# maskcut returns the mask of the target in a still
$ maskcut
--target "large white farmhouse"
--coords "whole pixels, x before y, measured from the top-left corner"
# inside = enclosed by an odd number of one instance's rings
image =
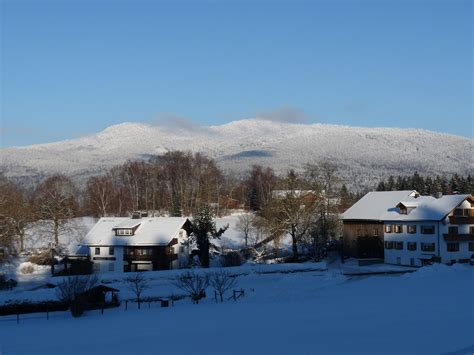
[[[474,198],[470,195],[447,195],[437,198],[430,196],[421,196],[415,191],[392,191],[388,192],[371,192],[366,195],[343,214],[344,231],[344,251],[346,255],[360,257],[383,257],[385,263],[414,266],[420,266],[433,261],[448,263],[468,261],[474,253]],[[370,239],[374,241],[380,240],[380,248],[362,242]],[[363,250],[366,245],[370,245],[370,250]]]
[[[150,270],[160,270],[180,268],[187,265],[189,252],[188,247],[183,243],[186,239],[190,230],[190,222],[187,218],[175,217],[145,217],[135,214],[132,218],[126,217],[102,217],[86,236],[82,243],[82,248],[89,255],[94,267],[94,272],[106,272],[119,271],[130,272]]]
[[[443,263],[450,263],[467,261],[474,253],[474,198],[470,195],[446,195],[439,198],[428,196],[411,197],[404,199],[383,214],[382,219],[384,223],[384,259],[386,263],[416,266],[420,266],[433,260],[437,260]]]

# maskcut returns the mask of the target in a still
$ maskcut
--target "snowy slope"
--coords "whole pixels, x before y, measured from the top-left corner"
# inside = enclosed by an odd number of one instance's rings
[[[194,305],[187,299],[175,302],[174,307],[160,308],[157,304],[137,310],[136,305],[130,303],[126,312],[124,308],[88,312],[82,318],[74,319],[69,312],[53,312],[48,321],[42,313],[21,316],[20,324],[16,324],[15,316],[0,317],[0,350],[6,354],[51,354],[65,348],[69,354],[322,354],[470,354],[474,351],[473,334],[473,287],[474,267],[459,265],[452,266],[434,265],[403,276],[376,276],[361,278],[347,278],[335,270],[294,273],[249,273],[237,277],[238,287],[245,288],[246,294],[243,299],[216,304],[211,297],[202,300],[202,304]],[[172,272],[151,272],[144,275],[150,279],[151,288],[144,291],[144,296],[161,296],[180,292],[172,286]],[[121,299],[133,296],[122,281],[115,279],[111,286],[119,288]],[[54,298],[54,290],[23,291],[33,293],[50,292]]]
[[[32,177],[38,179],[47,174],[61,172],[75,176],[79,180],[131,159],[142,158],[172,150],[188,150],[203,152],[216,159],[223,168],[239,172],[245,171],[253,164],[269,165],[279,172],[292,168],[299,168],[306,163],[329,159],[339,165],[345,180],[353,184],[374,183],[374,179],[392,174],[411,174],[416,170],[422,173],[453,173],[466,174],[473,171],[474,142],[468,138],[413,129],[367,128],[317,124],[293,124],[254,119],[247,119],[222,125],[190,130],[182,128],[173,129],[136,123],[124,123],[110,127],[99,133],[86,137],[53,143],[21,147],[5,148],[0,151],[0,170],[8,176],[16,178]]]

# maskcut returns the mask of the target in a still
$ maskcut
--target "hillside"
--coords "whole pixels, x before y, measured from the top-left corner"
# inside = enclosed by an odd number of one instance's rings
[[[0,151],[1,162],[0,170],[13,179],[35,181],[49,174],[60,172],[74,176],[77,181],[84,181],[85,177],[102,172],[106,169],[130,159],[145,159],[151,155],[160,154],[170,150],[189,150],[202,152],[216,159],[222,168],[241,174],[253,164],[271,165],[278,173],[291,168],[301,168],[305,163],[330,160],[339,166],[344,180],[354,186],[371,186],[380,178],[390,175],[412,174],[415,170],[423,174],[467,174],[473,171],[474,142],[468,138],[414,129],[366,128],[319,124],[293,124],[254,119],[247,119],[221,125],[193,129],[160,127],[136,123],[125,123],[112,126],[99,133],[86,137],[52,143],[20,147],[4,148]]]

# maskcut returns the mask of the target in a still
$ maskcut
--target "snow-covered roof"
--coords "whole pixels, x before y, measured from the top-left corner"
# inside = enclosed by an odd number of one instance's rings
[[[370,192],[368,193],[358,201],[343,214],[343,220],[368,220],[381,221],[384,214],[390,209],[395,207],[400,202],[404,200],[408,200],[418,194],[413,190],[405,190],[403,191],[384,191]]]
[[[102,217],[96,224],[87,234],[82,243],[84,245],[126,246],[139,245],[167,245],[173,238],[177,237],[179,230],[184,228],[189,219],[180,217],[147,217],[139,219],[133,219],[126,217]],[[115,229],[120,228],[130,228],[131,225],[135,225],[138,223],[140,224],[133,236],[115,236]]]
[[[433,221],[439,221],[443,219],[454,209],[471,195],[467,194],[465,195],[445,195],[437,199],[436,198],[423,196],[418,198],[420,200],[416,207],[407,214],[400,214],[398,208],[392,208],[385,212],[381,217],[382,220],[389,221],[424,221],[428,220]]]
[[[140,219],[134,219],[126,218],[126,220],[125,220],[114,227],[116,229],[132,229],[136,227],[141,224],[142,220]]]

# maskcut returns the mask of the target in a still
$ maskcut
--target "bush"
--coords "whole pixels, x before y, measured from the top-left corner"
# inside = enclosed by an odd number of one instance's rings
[[[242,256],[239,252],[235,251],[232,251],[225,254],[221,255],[221,265],[224,267],[240,266],[243,262],[244,261]]]
[[[35,270],[34,264],[27,262],[29,263],[24,263],[20,268],[20,272],[23,274],[32,274]]]
[[[86,308],[86,304],[82,298],[83,297],[79,297],[72,301],[70,308],[70,311],[73,317],[79,317],[83,315]]]
[[[256,249],[252,247],[245,247],[240,250],[240,252],[242,256],[245,260],[253,260],[257,259],[259,255]]]
[[[9,289],[11,290],[12,289],[17,286],[17,281],[13,279],[7,279],[5,274],[0,274],[0,290]]]
[[[51,263],[56,264],[58,263],[56,259],[52,258],[51,257],[51,253],[49,252],[43,252],[39,254],[31,256],[28,260],[31,263],[39,265],[51,265]]]
[[[30,301],[7,301],[4,305],[0,306],[0,316],[17,314],[32,313],[44,312],[49,311],[66,311],[69,305],[63,302],[53,301],[40,302],[34,303]]]

